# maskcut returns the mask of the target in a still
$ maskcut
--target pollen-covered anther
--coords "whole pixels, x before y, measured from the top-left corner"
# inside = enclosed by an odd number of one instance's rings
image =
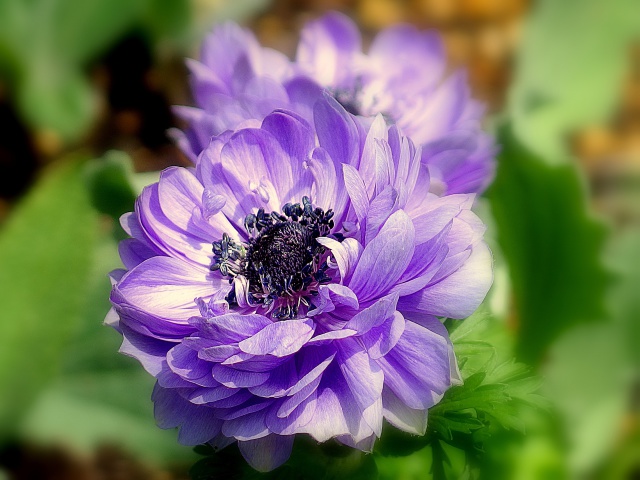
[[[227,276],[234,277],[242,272],[243,261],[246,255],[246,251],[244,245],[236,243],[230,238],[228,234],[224,233],[221,241],[213,242],[212,247],[214,255],[214,259],[210,269],[213,271],[219,270],[223,276]]]

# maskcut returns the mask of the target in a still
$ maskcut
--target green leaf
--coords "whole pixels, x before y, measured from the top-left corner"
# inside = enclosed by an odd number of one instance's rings
[[[384,457],[404,457],[412,454],[424,448],[430,440],[424,436],[412,435],[402,431],[385,422],[383,426],[382,434],[380,438],[376,443],[374,448],[375,454]]]
[[[509,434],[512,441],[518,442],[530,425],[528,418],[533,412],[543,412],[547,406],[546,402],[536,393],[540,386],[540,380],[531,375],[529,367],[511,359],[512,339],[507,335],[504,323],[489,315],[482,308],[463,322],[446,321],[445,325],[451,330],[450,335],[465,383],[450,388],[439,403],[430,409],[427,440],[433,449],[433,478],[473,478],[475,469],[482,465],[485,451],[499,438]],[[455,453],[459,458],[453,463],[450,457]]]
[[[43,131],[52,132],[64,140],[74,140],[90,126],[98,111],[98,98],[92,87],[82,73],[71,68],[64,71],[42,64],[30,67],[27,73],[21,80],[16,89],[16,98],[22,113],[29,124]]]
[[[450,388],[440,403],[430,409],[427,436],[430,445],[433,450],[433,461],[432,470],[434,479],[451,479],[471,476],[471,468],[482,464],[485,449],[508,431],[523,435],[528,422],[522,418],[524,413],[535,409],[541,404],[533,394],[540,384],[528,374],[528,369],[522,364],[517,365],[517,370],[510,366],[510,378],[501,378],[505,383],[486,383],[488,378],[500,378],[495,372],[505,369],[504,364],[498,364],[493,371],[488,363],[489,372],[479,372],[466,379],[464,384]],[[456,452],[459,458],[453,463],[450,454]]]
[[[502,146],[497,177],[488,194],[497,224],[499,242],[510,269],[515,306],[515,322],[518,327],[517,353],[520,359],[534,364],[540,361],[552,341],[570,327],[581,323],[605,319],[604,297],[610,278],[601,261],[606,229],[588,214],[584,189],[576,168],[572,166],[551,166],[524,148],[505,127],[499,136]]]
[[[208,32],[213,24],[218,22],[231,21],[241,22],[246,19],[256,16],[267,9],[269,5],[269,0],[242,0],[244,1],[210,2],[197,2],[194,8],[195,17],[192,23],[192,29],[200,34]]]
[[[103,322],[107,313],[111,307],[109,297],[111,289],[111,282],[108,275],[110,271],[121,266],[116,238],[113,233],[121,230],[115,221],[102,216],[98,239],[92,253],[92,268],[87,287],[85,307],[82,312],[81,319],[64,353],[62,361],[61,381],[74,381],[78,376],[116,372],[121,372],[125,377],[132,371],[139,371],[141,367],[138,362],[131,358],[117,353],[122,342],[122,337],[112,329],[105,326]],[[137,401],[137,397],[132,395],[133,401]]]
[[[373,456],[352,448],[331,441],[319,444],[307,436],[297,436],[291,459],[287,463],[291,468],[292,478],[305,478],[311,480],[340,480],[346,478],[357,480],[374,480],[378,478],[377,468]]]
[[[630,228],[626,231],[614,233],[607,247],[606,256],[607,263],[615,274],[613,284],[608,293],[607,302],[611,317],[607,323],[585,325],[569,330],[552,345],[545,361],[544,372],[546,380],[543,391],[559,412],[566,439],[567,449],[566,458],[574,476],[579,477],[592,474],[605,457],[619,447],[621,439],[628,430],[629,401],[634,395],[634,374],[640,364],[638,349],[640,338],[640,298],[637,293],[640,280],[640,232],[635,228]]]
[[[14,211],[0,232],[0,300],[4,321],[0,322],[0,391],[12,393],[0,397],[0,420],[1,430],[8,433],[36,393],[43,388],[59,370],[62,355],[78,323],[85,304],[91,270],[92,254],[96,239],[97,217],[90,203],[83,180],[81,160],[76,159],[53,164]]]
[[[180,37],[187,29],[189,25],[191,13],[191,3],[187,0],[149,0],[147,4],[143,17],[146,26],[153,36],[158,40],[167,35],[175,37]]]
[[[432,463],[431,472],[434,480],[467,480],[470,475],[464,452],[444,442],[438,441],[432,442]]]
[[[528,19],[509,97],[509,112],[516,136],[532,151],[542,155],[542,160],[551,164],[566,164],[567,158],[565,144],[566,136],[583,126],[602,120],[609,115],[619,98],[619,88],[624,74],[630,65],[629,48],[632,40],[640,31],[640,19],[637,2],[633,0],[543,0],[536,3]]]
[[[431,480],[433,477],[431,473],[433,451],[431,447],[426,447],[407,456],[398,457],[386,456],[388,457],[376,456],[376,463],[379,473],[380,480]]]
[[[537,421],[526,418],[526,422],[530,424],[526,435],[516,435],[511,432],[505,431],[493,435],[489,441],[483,444],[484,450],[481,457],[474,459],[474,469],[478,472],[476,478],[480,479],[503,480],[524,479],[565,480],[571,478],[566,468],[565,452],[564,445],[559,437],[558,433],[549,426],[551,422],[547,419],[541,422],[539,417]]]
[[[618,447],[599,473],[592,478],[600,480],[610,480],[615,479],[617,480],[630,479],[640,471],[640,430],[636,424],[634,433],[627,436]]]
[[[133,210],[136,195],[130,182],[130,178],[133,174],[130,158],[122,152],[113,151],[106,154],[103,158],[93,160],[87,167],[87,177],[92,201],[95,207],[101,212],[111,216],[117,221],[122,214]]]
[[[46,31],[38,34],[40,43],[43,48],[47,48],[59,58],[67,59],[70,65],[84,65],[98,54],[102,53],[120,36],[133,26],[143,11],[149,0],[93,0],[89,1],[73,0],[38,0],[41,9],[43,4],[50,5],[50,16],[41,19],[41,25]],[[43,45],[47,41],[53,42],[48,46]]]
[[[610,452],[614,452],[627,429],[625,420],[629,413],[629,400],[634,394],[634,373],[640,364],[638,345],[640,341],[640,298],[637,293],[640,280],[640,233],[636,227],[612,235],[606,251],[606,259],[615,275],[607,300],[611,318],[607,323],[581,326],[568,332],[556,341],[550,350],[544,371],[546,379],[543,391],[554,403],[561,416],[568,441],[567,459],[574,476],[583,476],[594,470]]]

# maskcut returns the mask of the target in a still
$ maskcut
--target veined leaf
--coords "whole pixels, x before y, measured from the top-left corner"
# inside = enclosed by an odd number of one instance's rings
[[[580,323],[605,319],[604,297],[610,278],[600,260],[607,229],[588,215],[585,192],[576,168],[567,165],[551,166],[524,148],[505,127],[499,136],[502,146],[497,177],[490,190],[489,195],[498,230],[498,239],[510,270],[515,306],[515,322],[518,327],[517,354],[520,359],[533,363],[539,362],[552,341],[568,328]]]

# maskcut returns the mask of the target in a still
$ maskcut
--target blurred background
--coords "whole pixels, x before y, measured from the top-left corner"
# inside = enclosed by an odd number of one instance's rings
[[[496,281],[467,342],[486,342],[496,358],[515,358],[537,376],[544,407],[523,410],[510,429],[492,431],[481,449],[452,442],[447,448],[447,478],[532,479],[640,479],[640,4],[631,0],[0,0],[0,479],[186,479],[197,454],[177,444],[175,432],[156,428],[149,397],[153,381],[134,360],[117,354],[119,335],[101,324],[109,306],[109,271],[120,266],[116,242],[124,236],[116,219],[133,208],[134,196],[166,166],[189,164],[167,135],[168,128],[181,127],[170,106],[192,104],[184,57],[198,58],[198,43],[214,23],[232,19],[252,28],[262,43],[292,55],[303,23],[329,9],[344,11],[360,25],[366,40],[388,25],[403,21],[442,32],[452,68],[465,67],[474,96],[487,104],[487,128],[495,132],[502,146],[496,182],[478,203],[478,211],[489,227],[487,237],[495,254]],[[443,472],[433,467],[436,452],[423,448],[405,455],[376,455],[375,462],[380,479],[442,478]],[[455,346],[462,355],[464,340]]]

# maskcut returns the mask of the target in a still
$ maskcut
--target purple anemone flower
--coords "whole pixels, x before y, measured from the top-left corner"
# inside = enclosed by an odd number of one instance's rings
[[[281,52],[261,47],[250,32],[230,22],[215,28],[204,42],[200,61],[189,60],[194,94],[198,107],[177,107],[176,112],[188,121],[191,127],[186,134],[176,132],[183,150],[194,160],[208,144],[211,136],[246,126],[255,126],[275,108],[287,108],[310,120],[313,106],[324,90],[328,92],[366,126],[380,113],[390,123],[396,123],[414,143],[422,146],[422,162],[429,167],[432,191],[439,194],[482,193],[494,177],[496,147],[493,138],[482,131],[480,124],[484,111],[483,105],[471,98],[465,71],[461,70],[448,74],[444,48],[440,36],[434,31],[422,32],[407,24],[386,28],[376,36],[366,55],[363,51],[359,30],[347,16],[333,12],[309,23],[302,30],[295,61],[291,62]]]
[[[295,435],[306,434],[320,442],[332,439],[364,451],[371,451],[384,421],[412,434],[425,434],[428,411],[452,384],[460,381],[452,346],[439,317],[465,318],[477,308],[492,282],[492,258],[483,238],[484,225],[470,210],[474,195],[437,196],[428,192],[428,171],[420,160],[420,149],[379,115],[367,130],[335,100],[326,96],[315,105],[312,125],[295,113],[279,110],[267,115],[259,126],[215,136],[192,168],[170,168],[162,172],[159,182],[145,188],[136,203],[135,212],[123,216],[122,225],[131,237],[120,244],[120,256],[127,270],[113,271],[112,311],[106,320],[123,335],[122,353],[135,357],[157,381],[152,397],[157,423],[162,428],[179,427],[179,441],[190,446],[207,442],[219,449],[237,441],[242,455],[255,470],[268,471],[288,460]]]

